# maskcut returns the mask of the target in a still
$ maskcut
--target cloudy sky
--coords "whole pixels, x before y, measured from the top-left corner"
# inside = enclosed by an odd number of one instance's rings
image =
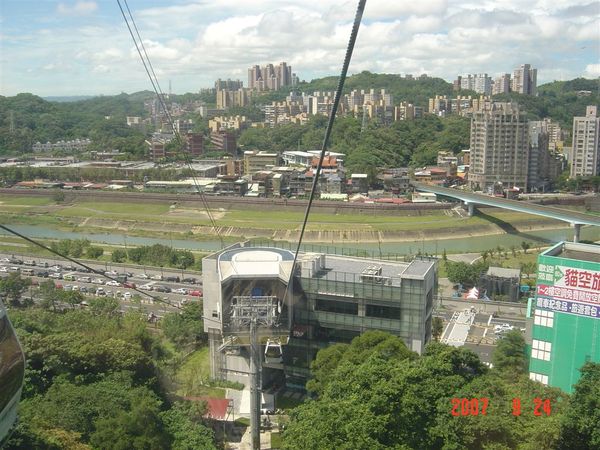
[[[368,0],[350,70],[351,74],[365,70],[381,73],[418,74],[425,73],[451,81],[459,74],[486,72],[493,76],[512,71],[518,64],[529,63],[538,68],[538,83],[582,77],[600,77],[600,1],[591,0]],[[253,64],[287,61],[302,80],[339,74],[357,2],[341,0],[129,0],[128,3],[162,87],[167,92],[170,79],[173,93],[196,92],[203,87],[210,87],[217,78],[242,79],[247,85],[247,68]],[[0,95],[14,95],[20,92],[31,92],[41,96],[111,94],[151,89],[116,0],[0,0]]]

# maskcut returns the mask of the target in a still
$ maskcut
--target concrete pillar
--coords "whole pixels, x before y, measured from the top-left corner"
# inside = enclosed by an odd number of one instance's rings
[[[466,207],[467,205],[468,211],[468,216],[471,217],[473,216],[474,212],[474,210],[475,204],[470,202],[465,202]]]
[[[575,223],[574,225],[573,223],[574,229],[574,236],[573,241],[574,243],[578,243],[580,240],[580,236],[581,226],[583,225],[579,224]]]

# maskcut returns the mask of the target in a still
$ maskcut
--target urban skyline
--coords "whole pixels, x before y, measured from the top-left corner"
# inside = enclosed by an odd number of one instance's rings
[[[451,81],[460,73],[487,73],[495,78],[525,62],[539,70],[538,85],[554,80],[599,76],[600,72],[598,61],[598,14],[594,4],[582,5],[570,0],[552,3],[540,0],[534,5],[523,5],[516,1],[475,5],[457,1],[432,0],[413,5],[399,5],[373,0],[368,2],[350,71],[356,73],[363,71],[419,75],[425,73]],[[248,66],[286,60],[296,71],[301,81],[338,74],[356,4],[349,2],[277,2],[266,0],[248,2],[233,12],[217,1],[208,5],[201,2],[154,0],[150,2],[131,2],[131,9],[163,89],[171,83],[175,92],[195,92],[204,87],[211,87],[216,78],[245,79]],[[2,57],[0,95],[30,92],[39,95],[99,95],[148,89],[149,84],[116,3],[91,1],[39,2],[6,0],[0,5],[3,28],[1,39]]]

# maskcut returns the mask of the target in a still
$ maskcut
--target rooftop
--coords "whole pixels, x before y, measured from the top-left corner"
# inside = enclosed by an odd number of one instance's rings
[[[559,257],[576,260],[600,263],[600,246],[596,245],[568,242],[562,242],[545,251],[540,255]]]

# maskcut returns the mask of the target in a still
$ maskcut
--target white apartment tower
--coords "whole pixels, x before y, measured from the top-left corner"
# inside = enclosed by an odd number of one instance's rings
[[[512,91],[522,94],[529,95],[536,95],[537,91],[537,69],[531,68],[530,64],[524,64],[514,70],[512,84]]]
[[[492,91],[492,80],[487,73],[482,74],[471,74],[464,76],[460,77],[460,85],[461,89],[465,89],[472,90],[478,93],[486,95],[491,95]]]
[[[506,73],[496,78],[493,83],[492,90],[492,95],[501,94],[507,94],[510,92],[511,84],[511,78],[510,74]]]
[[[573,121],[571,166],[570,176],[573,178],[579,176],[595,176],[600,174],[599,139],[600,118],[597,117],[597,106],[587,106],[585,117],[574,117]]]
[[[516,103],[492,103],[484,106],[483,110],[473,111],[471,123],[471,160],[469,176],[469,184],[471,188],[484,190],[491,189],[496,183],[502,183],[504,187],[511,188],[515,186],[525,189],[527,185],[528,164],[529,154],[528,124],[524,113]]]

